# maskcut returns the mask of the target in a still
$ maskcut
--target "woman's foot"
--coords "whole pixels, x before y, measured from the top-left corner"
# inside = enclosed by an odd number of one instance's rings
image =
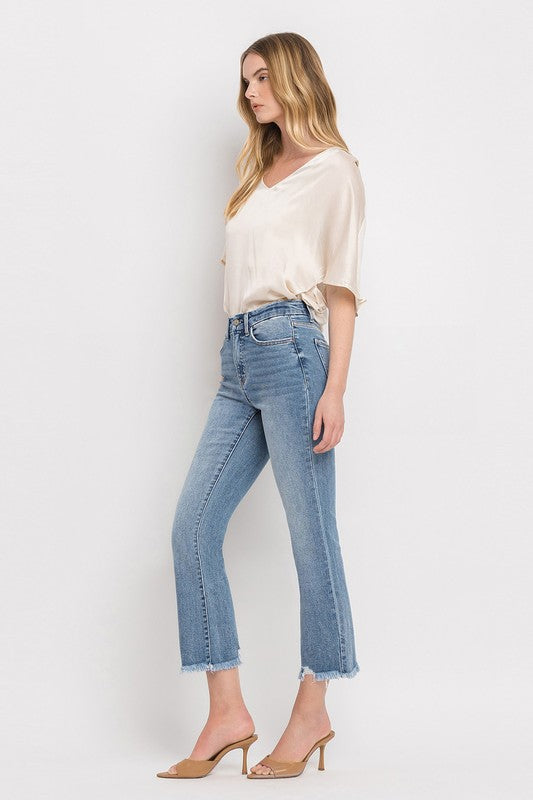
[[[234,714],[230,713],[218,718],[212,715],[209,716],[207,722],[202,730],[192,751],[188,758],[199,760],[204,760],[209,758],[228,744],[249,737],[255,730],[254,721],[249,713],[243,712]],[[177,773],[176,763],[167,771]]]
[[[319,739],[327,735],[331,729],[331,722],[325,706],[325,694],[329,681],[323,681],[313,682],[311,675],[306,675],[295,701],[289,722],[286,728],[275,747],[270,754],[273,759],[281,761],[300,761],[305,757],[312,746]],[[267,774],[274,771],[268,766],[259,762],[249,771],[259,774]]]
[[[208,718],[188,758],[199,760],[206,760],[227,745],[236,741],[246,738],[255,732],[255,723],[248,711],[241,694],[238,667],[225,670],[207,672],[207,679],[210,696],[210,709]],[[177,773],[176,763],[167,771]]]

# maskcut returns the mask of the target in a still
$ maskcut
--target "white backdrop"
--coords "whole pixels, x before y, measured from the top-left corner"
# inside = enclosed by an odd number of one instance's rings
[[[354,679],[330,681],[328,707],[336,737],[326,749],[326,772],[317,772],[317,753],[301,778],[283,785],[284,794],[394,799],[530,797],[533,783],[527,762],[531,741],[531,359],[531,107],[526,96],[532,19],[529,3],[426,2],[217,4],[162,2],[26,2],[4,1],[0,54],[2,82],[1,200],[2,218],[2,586],[3,617],[1,782],[8,798],[153,798],[173,793],[236,798],[253,791],[240,771],[240,751],[226,757],[211,775],[190,787],[154,776],[191,752],[208,710],[204,673],[180,675],[170,534],[177,497],[219,382],[218,354],[223,334],[223,206],[237,182],[233,164],[247,132],[236,111],[240,53],[255,39],[270,32],[297,31],[317,47],[338,104],[340,132],[359,161],[367,195],[367,230],[361,275],[365,303],[358,318],[345,407],[347,428],[336,452],[338,521],[353,610],[360,672]],[[224,547],[242,648],[241,683],[260,738],[249,752],[249,767],[272,749],[287,722],[298,684],[299,645],[297,581],[283,509],[269,464],[233,515]],[[255,783],[253,793],[266,798],[269,788]]]

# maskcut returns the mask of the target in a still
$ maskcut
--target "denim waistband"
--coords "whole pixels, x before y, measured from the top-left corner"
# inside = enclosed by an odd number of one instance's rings
[[[242,312],[229,317],[227,321],[226,334],[226,338],[229,338],[231,330],[242,332],[248,336],[249,327],[254,323],[272,316],[296,314],[304,314],[308,319],[312,318],[307,304],[302,300],[280,300],[266,304],[247,312]]]

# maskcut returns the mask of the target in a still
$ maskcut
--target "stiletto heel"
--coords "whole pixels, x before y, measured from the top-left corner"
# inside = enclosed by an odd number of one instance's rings
[[[228,745],[224,747],[208,759],[201,760],[186,758],[179,762],[175,765],[178,769],[176,773],[168,771],[156,773],[157,777],[168,778],[194,778],[205,777],[227,753],[234,749],[242,748],[243,752],[243,761],[242,774],[247,773],[247,756],[248,750],[252,743],[258,739],[258,735],[254,732],[251,736]]]
[[[249,742],[248,744],[242,746],[243,755],[242,762],[242,773],[240,774],[246,774],[247,772],[247,757],[249,748],[253,742]]]
[[[309,758],[315,750],[319,747],[320,751],[318,770],[324,770],[324,753],[326,744],[335,736],[335,732],[331,730],[328,735],[322,738],[315,743],[304,758],[300,761],[278,761],[273,759],[268,755],[259,762],[271,768],[273,772],[269,774],[251,773],[247,773],[247,778],[255,779],[256,778],[261,779],[295,777],[300,775],[304,770],[307,764]]]

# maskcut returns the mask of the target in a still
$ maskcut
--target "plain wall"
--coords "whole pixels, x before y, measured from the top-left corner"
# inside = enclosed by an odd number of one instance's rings
[[[2,778],[8,797],[155,797],[168,790],[231,798],[252,790],[240,772],[240,753],[229,755],[205,781],[171,788],[154,774],[189,754],[206,719],[207,695],[203,673],[180,674],[170,533],[176,501],[219,382],[219,354],[223,333],[223,208],[237,181],[234,165],[247,131],[236,110],[240,52],[266,33],[296,30],[316,46],[337,102],[339,129],[359,163],[367,197],[367,227],[360,284],[366,302],[358,315],[345,407],[346,428],[336,452],[338,522],[353,610],[360,674],[329,683],[328,707],[336,737],[326,748],[324,774],[313,763],[287,793],[369,798],[528,796],[526,750],[531,722],[531,338],[531,107],[526,92],[532,12],[525,2],[288,3],[60,2],[5,2],[0,47],[2,86],[1,178],[2,492],[3,707]],[[300,665],[298,589],[287,524],[269,464],[230,520],[224,551],[242,647],[241,683],[260,738],[249,752],[249,767],[272,750],[289,719]]]

